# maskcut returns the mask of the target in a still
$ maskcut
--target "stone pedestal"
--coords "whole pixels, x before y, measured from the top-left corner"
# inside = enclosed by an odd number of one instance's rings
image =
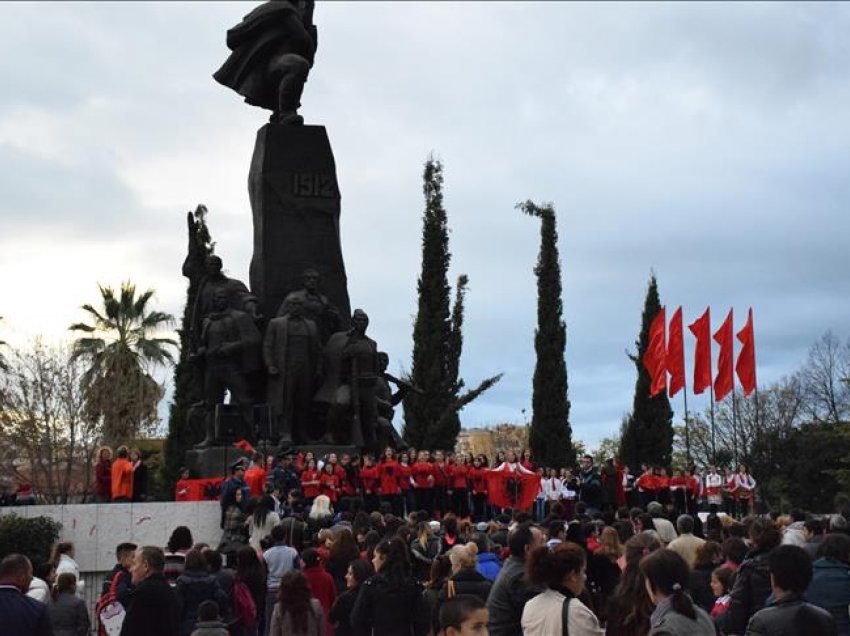
[[[321,275],[320,290],[339,310],[344,328],[348,326],[350,311],[346,274],[342,255],[339,226],[340,198],[333,155],[325,128],[321,126],[288,126],[268,123],[258,131],[249,176],[249,192],[253,215],[254,235],[254,248],[250,271],[251,290],[261,301],[262,313],[268,319],[274,317],[286,294],[303,288],[301,274],[305,268],[314,268]]]
[[[250,454],[231,445],[225,445],[199,449],[191,449],[185,453],[186,467],[190,469],[193,478],[208,478],[226,476],[230,475],[229,466],[241,458],[250,459]]]

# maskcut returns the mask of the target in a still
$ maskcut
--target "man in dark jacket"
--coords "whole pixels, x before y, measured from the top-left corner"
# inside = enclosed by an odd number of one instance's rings
[[[782,545],[773,550],[768,558],[772,590],[775,600],[775,604],[756,612],[748,623],[746,634],[754,636],[833,636],[837,633],[834,620],[830,612],[804,601],[803,595],[812,578],[812,569],[811,560],[802,548],[791,545]]]
[[[741,634],[745,632],[748,620],[759,610],[763,608],[767,599],[771,592],[768,558],[771,550],[779,544],[780,538],[778,532],[770,519],[758,518],[751,525],[749,536],[753,546],[740,567],[730,594],[729,608],[724,616],[724,631],[728,634]]]
[[[46,605],[26,596],[32,577],[32,565],[28,558],[19,554],[11,554],[0,560],[0,615],[2,623],[2,635],[7,636],[52,636],[53,632],[49,619]]]
[[[593,465],[593,458],[588,455],[584,455],[580,461],[581,469],[578,480],[579,496],[579,500],[587,505],[587,514],[591,517],[602,509],[604,496],[601,481],[599,474]]]
[[[132,582],[134,589],[130,597],[121,631],[120,636],[178,636],[180,611],[178,599],[163,575],[164,553],[160,548],[147,546],[137,549],[131,568]]]
[[[522,635],[521,618],[525,603],[536,595],[540,590],[528,584],[524,577],[526,560],[531,551],[544,544],[544,536],[541,530],[529,522],[517,526],[509,536],[508,541],[510,556],[505,562],[491,590],[487,603],[489,614],[488,628],[490,636],[518,636]]]
[[[129,602],[129,597],[132,589],[130,568],[132,565],[137,545],[129,542],[119,543],[116,549],[116,564],[113,569],[105,578],[103,582],[102,589],[103,594],[109,592],[114,581],[116,599],[125,609]]]

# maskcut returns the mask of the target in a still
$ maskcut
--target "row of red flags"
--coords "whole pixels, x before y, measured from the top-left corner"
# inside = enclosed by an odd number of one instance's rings
[[[651,378],[650,396],[656,396],[668,386],[667,377],[669,373],[669,397],[673,396],[685,386],[685,371],[682,308],[678,308],[674,313],[667,328],[665,307],[661,307],[650,325],[648,346],[642,361]],[[733,390],[736,371],[744,396],[748,396],[756,387],[756,373],[753,313],[750,307],[746,324],[736,335],[742,347],[734,364],[733,339],[733,310],[730,309],[724,321],[713,337],[720,347],[717,362],[717,374],[714,380],[714,395],[716,400],[721,400]],[[710,307],[688,327],[696,339],[694,359],[694,394],[702,394],[712,383]]]

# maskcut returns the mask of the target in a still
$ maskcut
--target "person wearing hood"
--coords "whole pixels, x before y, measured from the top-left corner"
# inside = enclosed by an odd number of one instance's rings
[[[478,551],[476,559],[477,561],[476,570],[488,580],[492,582],[496,580],[501,569],[501,562],[497,554],[494,553],[491,548],[492,544],[485,532],[480,531],[473,534],[472,541],[476,544]]]
[[[446,601],[459,595],[470,595],[478,597],[485,605],[493,584],[476,570],[476,561],[477,547],[475,543],[469,543],[464,545],[456,545],[448,553],[451,564],[451,575],[439,591],[437,602],[432,615],[432,623],[437,631],[439,611]]]
[[[833,533],[827,535],[821,543],[814,562],[812,580],[806,591],[806,597],[809,602],[830,612],[834,618],[838,636],[850,636],[850,617],[847,610],[850,605],[850,537],[844,534]]]

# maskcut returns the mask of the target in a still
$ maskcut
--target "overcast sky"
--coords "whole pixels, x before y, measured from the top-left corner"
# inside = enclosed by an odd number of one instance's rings
[[[797,369],[812,342],[830,328],[844,341],[850,333],[850,209],[850,5],[839,3],[391,3],[317,2],[319,49],[302,101],[306,123],[326,126],[336,158],[342,201],[341,231],[352,304],[370,312],[372,335],[390,355],[392,372],[408,370],[420,253],[422,164],[432,150],[445,164],[445,201],[451,229],[452,277],[470,275],[462,373],[469,385],[502,370],[504,380],[462,413],[465,427],[521,420],[530,402],[536,303],[534,265],[539,245],[539,223],[513,209],[518,200],[552,201],[557,209],[568,338],[566,350],[573,435],[591,445],[616,431],[633,398],[635,369],[624,353],[636,339],[647,281],[653,268],[668,312],[682,304],[687,325],[711,304],[714,329],[733,306],[738,330],[750,305],[755,311],[759,382],[767,384]],[[246,177],[255,135],[268,116],[210,78],[228,55],[224,33],[255,5],[251,3],[38,3],[0,3],[0,316],[0,338],[17,344],[40,334],[51,342],[67,338],[66,325],[84,318],[79,304],[98,301],[97,282],[115,285],[126,279],[157,290],[156,306],[179,316],[184,299],[185,213],[201,202],[209,207],[209,226],[228,274],[246,281],[253,242]],[[683,404],[678,396],[672,403],[679,420]],[[694,341],[687,335],[689,365]]]

